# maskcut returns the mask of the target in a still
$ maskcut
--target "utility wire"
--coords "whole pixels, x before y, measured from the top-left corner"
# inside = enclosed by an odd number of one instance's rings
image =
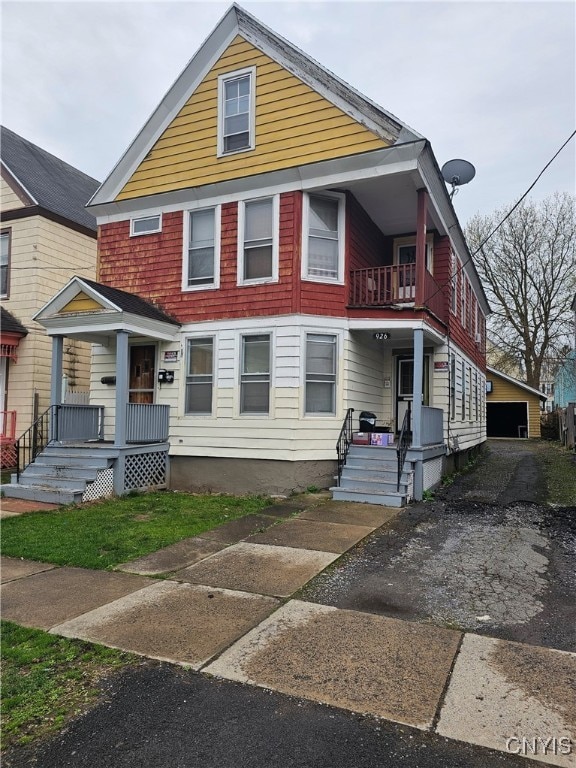
[[[435,292],[424,300],[425,303],[434,297],[446,287],[463,269],[483,247],[486,243],[500,228],[527,196],[551,164],[576,134],[576,129],[562,145],[549,161],[544,167],[530,186],[505,216],[480,244],[473,253],[460,264],[454,273],[450,275],[449,279],[438,287]]]

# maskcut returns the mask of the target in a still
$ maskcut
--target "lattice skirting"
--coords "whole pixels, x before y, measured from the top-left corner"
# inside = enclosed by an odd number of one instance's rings
[[[17,461],[17,455],[15,443],[12,441],[0,442],[0,461],[2,469],[10,469],[15,468]]]
[[[111,496],[113,492],[114,469],[112,467],[104,470],[99,470],[95,481],[87,485],[82,497],[82,501],[90,501]]]
[[[433,487],[439,483],[442,479],[443,459],[441,456],[430,460],[423,463],[423,489],[426,490]]]
[[[125,467],[124,488],[126,491],[146,488],[161,487],[167,485],[167,450],[159,452],[149,452],[131,455],[127,455],[125,459]]]

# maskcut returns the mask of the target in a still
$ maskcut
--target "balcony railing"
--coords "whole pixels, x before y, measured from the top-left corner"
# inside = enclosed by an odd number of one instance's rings
[[[369,307],[373,308],[405,303],[414,303],[416,294],[416,267],[414,263],[369,268],[350,271],[350,293],[349,304],[353,307]],[[444,316],[444,294],[441,288],[430,273],[426,269],[424,287],[424,305],[442,320]]]

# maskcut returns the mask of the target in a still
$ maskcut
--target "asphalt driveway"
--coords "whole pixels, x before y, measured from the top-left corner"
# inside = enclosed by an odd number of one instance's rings
[[[452,485],[435,496],[434,501],[411,506],[306,586],[299,598],[318,603],[465,630],[509,640],[572,651],[576,650],[576,506],[554,508],[546,505],[547,491],[543,463],[545,444],[499,440],[489,442],[486,451],[473,470],[458,477]]]

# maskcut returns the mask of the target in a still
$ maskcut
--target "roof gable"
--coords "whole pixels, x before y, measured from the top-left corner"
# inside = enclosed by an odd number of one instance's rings
[[[99,186],[99,182],[37,146],[2,125],[0,128],[2,165],[6,172],[7,181],[11,177],[30,200],[30,204],[37,205],[72,222],[96,231],[96,223],[94,215],[85,209],[87,202]]]
[[[233,5],[184,70],[90,203],[96,205],[128,197],[137,197],[161,191],[168,191],[207,182],[193,169],[200,156],[194,156],[194,150],[186,149],[175,166],[170,165],[182,148],[178,146],[172,155],[170,142],[184,130],[184,126],[193,122],[194,106],[192,102],[197,91],[201,94],[205,79],[221,59],[226,60],[227,48],[237,46],[232,55],[237,57],[243,45],[245,52],[257,52],[265,72],[276,66],[283,70],[286,78],[295,78],[302,90],[301,96],[307,98],[320,97],[336,110],[330,117],[341,121],[340,129],[346,120],[355,124],[362,134],[365,143],[360,142],[358,151],[386,147],[397,142],[422,138],[387,112],[364,97],[290,43],[274,33],[237,5]],[[255,153],[249,152],[242,156],[234,155],[236,171],[214,180],[223,180],[266,170],[261,167],[254,171],[251,161]],[[156,189],[154,179],[166,165],[170,166],[167,175],[168,181]],[[216,146],[215,135],[204,136],[211,144],[215,162]],[[279,138],[289,145],[293,140],[288,128],[288,136]],[[341,150],[340,155],[350,154],[353,141],[348,141],[347,151]],[[333,146],[326,157],[337,157],[338,150]],[[294,152],[291,165],[298,164],[298,153]],[[229,71],[234,68],[231,58],[227,63]],[[279,167],[273,163],[268,170]],[[257,114],[257,135],[259,129]]]

